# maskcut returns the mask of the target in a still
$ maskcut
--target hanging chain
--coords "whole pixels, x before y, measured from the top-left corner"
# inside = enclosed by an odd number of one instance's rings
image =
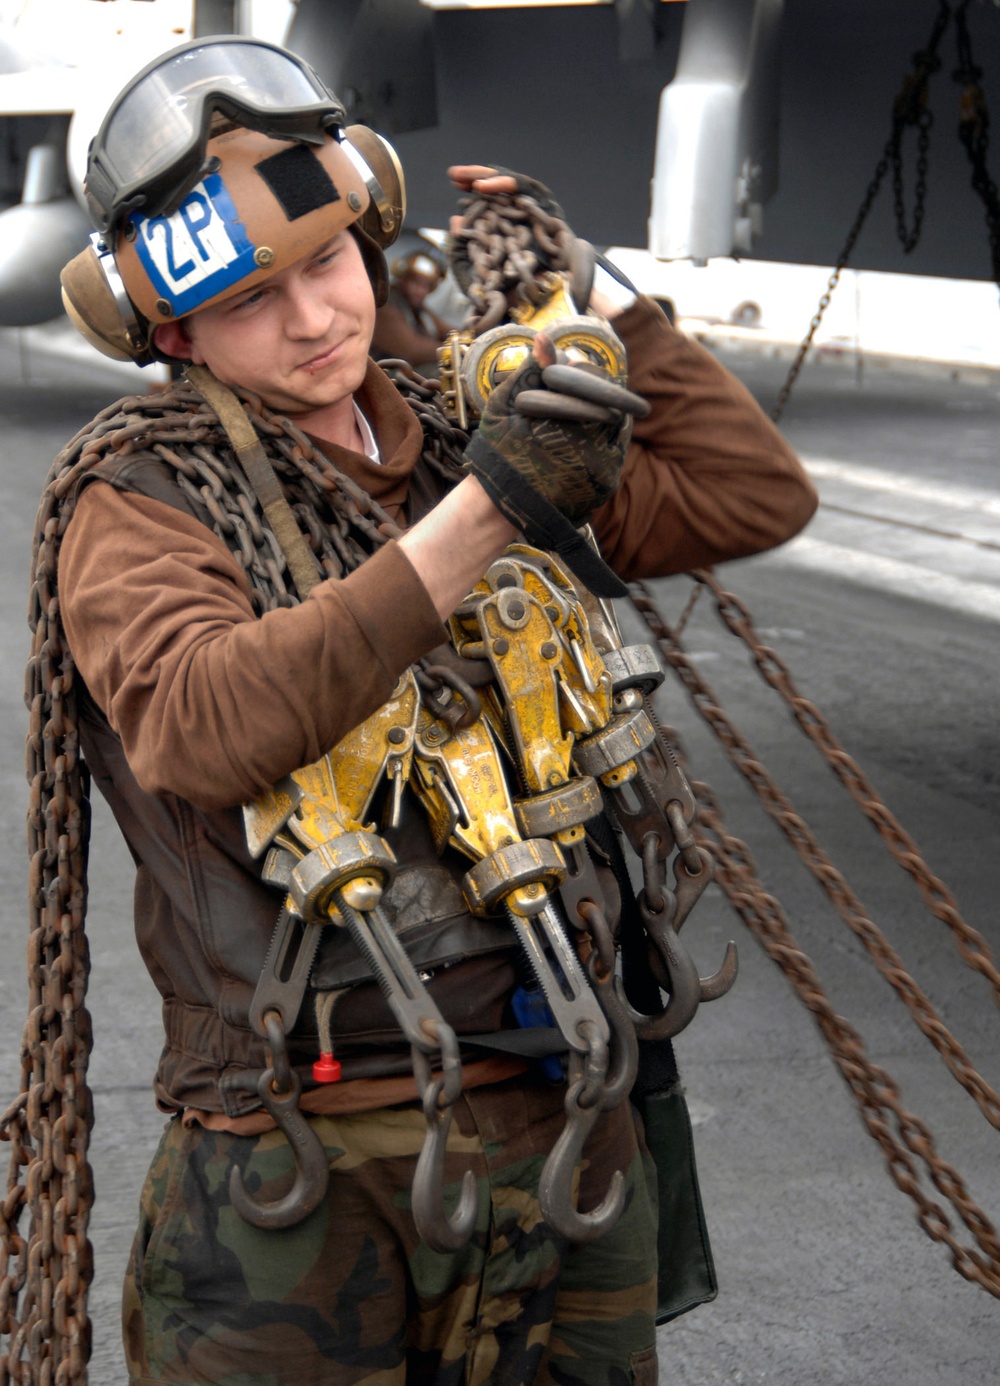
[[[733,908],[789,980],[799,998],[814,1017],[834,1061],[856,1101],[866,1128],[882,1149],[892,1181],[916,1204],[919,1224],[930,1237],[948,1246],[954,1267],[964,1276],[1000,1299],[1000,1247],[995,1228],[969,1194],[959,1173],[936,1153],[933,1136],[925,1124],[903,1107],[897,1086],[886,1070],[870,1062],[860,1035],[832,1007],[812,962],[797,946],[780,903],[762,888],[753,859],[746,844],[726,832],[717,804],[707,786],[696,781],[691,784],[699,800],[698,825],[712,835],[706,843],[716,863],[716,876]],[[975,1247],[964,1245],[957,1238],[946,1210],[922,1188],[919,1162],[923,1162],[933,1186],[945,1197],[974,1238]]]
[[[977,1072],[960,1045],[943,1024],[926,995],[902,965],[901,959],[865,912],[858,897],[750,747],[719,706],[711,690],[699,675],[692,676],[692,667],[686,665],[677,670],[700,713],[712,727],[734,765],[752,785],[764,808],[774,819],[830,899],[838,913],[863,944],[884,979],[894,988],[918,1025],[962,1087],[969,1092],[990,1124],[1000,1130],[1000,1097]],[[996,996],[1000,997],[1000,980],[985,944],[977,935],[979,970],[987,969]],[[641,595],[634,602],[649,624],[652,618],[648,595]],[[730,607],[737,607],[736,599],[722,593]],[[707,575],[699,574],[700,579],[712,583]],[[835,752],[845,754],[834,741]],[[962,940],[969,950],[969,939]]]
[[[890,166],[893,171],[894,211],[897,236],[905,253],[911,253],[919,240],[925,212],[929,140],[933,117],[928,103],[930,77],[942,66],[937,50],[952,15],[948,0],[939,0],[939,10],[926,46],[913,55],[914,70],[907,74],[893,107],[891,132],[824,292],[771,412],[771,419],[776,422],[781,418],[821,322]],[[910,126],[917,130],[916,179],[912,222],[908,227],[903,185],[903,137]]]
[[[968,1194],[960,1175],[936,1154],[932,1135],[925,1125],[902,1108],[896,1086],[886,1072],[870,1063],[859,1035],[832,1010],[811,960],[797,947],[779,902],[763,890],[747,846],[726,832],[714,797],[706,785],[694,784],[700,807],[698,824],[712,836],[706,843],[717,863],[717,877],[735,911],[790,980],[800,999],[813,1015],[873,1137],[880,1143],[893,1181],[917,1204],[919,1223],[932,1238],[946,1243],[958,1272],[1000,1298],[1000,1241],[991,1222]],[[695,707],[719,739],[729,759],[749,783],[819,883],[962,1087],[971,1095],[990,1124],[1000,1129],[1000,1096],[982,1079],[876,926],[867,917],[853,891],[725,713],[642,583],[632,586],[632,601],[654,636],[665,659],[678,674]],[[948,890],[930,871],[912,842],[835,738],[818,710],[798,693],[784,664],[758,639],[746,608],[704,571],[691,575],[714,594],[722,621],[747,644],[767,682],[786,699],[796,719],[880,833],[898,863],[913,876],[933,913],[953,930],[963,960],[989,980],[995,998],[1000,996],[1000,977],[984,939],[962,919]],[[948,1200],[977,1245],[973,1249],[956,1240],[946,1211],[923,1191],[914,1157],[924,1162],[933,1186]],[[667,732],[676,747],[676,732]]]
[[[87,1150],[94,1112],[86,1079],[92,1036],[85,1001],[89,971],[85,921],[90,782],[79,752],[75,666],[61,624],[57,575],[58,549],[73,513],[76,484],[102,461],[145,453],[172,468],[180,488],[200,506],[245,572],[257,614],[297,601],[283,553],[210,410],[191,387],[180,381],[161,395],[126,398],[105,410],[65,448],[49,473],[36,521],[29,621],[33,639],[25,682],[30,718],[26,755],[29,784],[29,1012],[22,1040],[21,1091],[0,1119],[0,1136],[11,1144],[8,1178],[0,1215],[0,1384],[85,1386],[91,1338],[87,1303],[93,1256],[87,1233],[94,1194]],[[332,464],[291,421],[266,411],[254,395],[239,393],[282,481],[296,517],[326,576],[338,577],[353,570],[399,529],[380,505]],[[435,389],[417,376],[393,379],[423,426],[425,464],[444,480],[458,480],[466,437],[434,407]]]
[[[972,187],[983,203],[989,240],[993,278],[1000,287],[1000,194],[987,166],[990,121],[985,96],[980,82],[982,70],[974,61],[967,19],[969,0],[961,0],[955,14],[959,66],[953,75],[960,88],[959,125],[959,138],[968,155],[972,168]]]
[[[0,1134],[12,1143],[6,1194],[0,1214],[0,1333],[10,1338],[8,1352],[0,1355],[0,1381],[82,1383],[91,1343],[86,1293],[92,1276],[91,1250],[87,1235],[93,1183],[87,1157],[93,1110],[85,1073],[91,1045],[90,1017],[83,1005],[89,964],[84,922],[89,825],[88,776],[79,755],[72,661],[55,617],[58,601],[53,583],[54,553],[64,528],[51,496],[40,514],[36,535],[37,579],[32,594],[33,641],[25,685],[31,714],[26,752],[30,795],[28,818],[30,930],[28,944],[29,1012],[21,1043],[21,1094],[0,1119]],[[25,1209],[31,1224],[26,1236],[18,1228]]]

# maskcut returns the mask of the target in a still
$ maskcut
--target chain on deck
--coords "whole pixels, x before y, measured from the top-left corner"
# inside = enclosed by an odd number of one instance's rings
[[[797,945],[780,902],[763,888],[747,845],[727,832],[716,797],[705,783],[694,782],[704,843],[717,861],[716,877],[736,913],[788,978],[800,1000],[812,1014],[873,1138],[880,1144],[893,1182],[916,1203],[919,1223],[932,1238],[948,1245],[954,1266],[964,1276],[1000,1299],[1000,1240],[990,1219],[970,1196],[959,1173],[937,1154],[931,1130],[903,1107],[891,1076],[868,1059],[862,1038],[831,1006],[812,961]],[[916,1024],[994,1129],[1000,1127],[1000,1097],[980,1075],[877,926],[867,916],[857,896],[722,707],[642,583],[633,584],[632,599],[668,665],[677,673],[695,708],[719,740],[727,757],[749,784],[850,929],[860,939],[879,972],[900,997]],[[963,919],[950,892],[928,867],[914,843],[834,736],[819,710],[798,692],[783,661],[758,638],[745,605],[723,589],[709,571],[692,575],[714,595],[719,616],[730,631],[747,645],[762,676],[787,704],[800,728],[810,738],[901,867],[914,879],[930,911],[950,929],[964,963],[985,977],[996,1001],[1000,1002],[1000,976],[984,938]],[[960,1243],[946,1210],[922,1187],[921,1163],[925,1175],[971,1234],[974,1245]],[[676,730],[667,733],[677,747]]]

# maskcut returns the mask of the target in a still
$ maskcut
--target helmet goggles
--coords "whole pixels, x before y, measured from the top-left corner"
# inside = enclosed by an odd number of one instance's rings
[[[195,40],[176,49],[166,62],[161,56],[135,76],[109,110],[91,147],[85,192],[94,223],[103,234],[114,236],[115,225],[127,211],[141,208],[148,217],[171,212],[210,169],[206,153],[213,115],[218,112],[243,127],[275,138],[322,145],[333,127],[342,128],[347,117],[341,103],[306,63],[291,52],[260,40],[238,36],[213,36],[210,41]]]

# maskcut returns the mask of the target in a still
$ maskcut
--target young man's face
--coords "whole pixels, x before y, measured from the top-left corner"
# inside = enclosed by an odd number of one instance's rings
[[[241,386],[258,394],[271,409],[301,417],[333,409],[351,398],[364,378],[375,319],[374,296],[357,241],[344,229],[321,248],[240,295],[157,329],[157,342],[164,351],[208,366],[223,383]]]

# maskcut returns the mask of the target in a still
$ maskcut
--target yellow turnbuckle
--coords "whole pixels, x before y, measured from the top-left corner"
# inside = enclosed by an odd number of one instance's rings
[[[464,429],[477,422],[492,391],[525,363],[532,350],[533,339],[538,331],[545,331],[569,362],[593,365],[605,370],[612,379],[624,384],[628,374],[624,347],[607,321],[593,312],[580,314],[572,300],[566,275],[552,271],[545,276],[547,291],[538,303],[525,302],[510,309],[509,321],[475,336],[470,328],[454,330],[437,350],[444,411]]]

